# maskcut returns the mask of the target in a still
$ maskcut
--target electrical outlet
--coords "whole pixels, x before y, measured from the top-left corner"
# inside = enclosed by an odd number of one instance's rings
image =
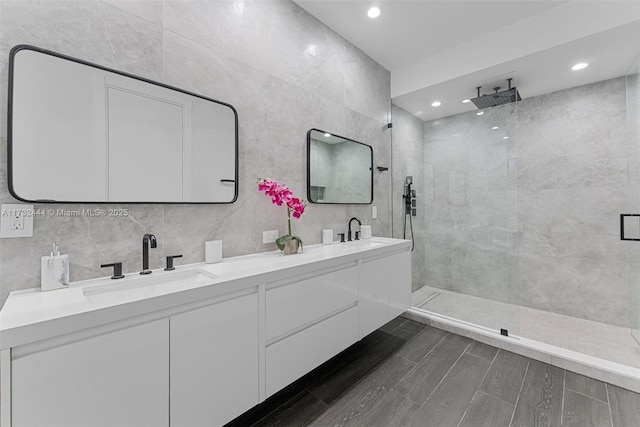
[[[25,216],[20,214],[21,213],[14,213],[11,215],[10,230],[24,230],[24,222]]]
[[[372,210],[371,217],[373,219],[377,219],[377,208],[376,206],[372,206]]]
[[[270,243],[274,243],[279,236],[278,231],[279,230],[270,230],[268,231],[263,231],[263,243],[265,244]]]
[[[1,213],[0,218],[0,238],[27,237],[33,236],[33,220],[35,215],[40,215],[40,210],[34,210],[33,205],[19,204],[1,204],[0,209]]]

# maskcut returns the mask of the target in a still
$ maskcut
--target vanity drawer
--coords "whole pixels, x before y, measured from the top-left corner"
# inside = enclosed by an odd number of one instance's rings
[[[266,348],[266,397],[268,397],[312,370],[357,341],[358,335],[358,307],[353,307],[326,320],[271,345]]]
[[[271,288],[267,287],[266,296],[266,342],[293,332],[297,329],[303,328],[322,320],[358,302],[358,269],[354,265],[330,273],[318,275],[313,277],[284,285]]]

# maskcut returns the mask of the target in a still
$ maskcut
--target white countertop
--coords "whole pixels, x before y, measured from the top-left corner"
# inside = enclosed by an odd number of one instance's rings
[[[113,280],[108,277],[93,279],[72,283],[68,288],[44,292],[37,288],[12,292],[0,312],[0,349],[4,349],[158,311],[246,289],[270,282],[288,279],[317,270],[339,266],[361,259],[405,251],[410,247],[410,241],[390,238],[375,237],[371,239],[352,242],[305,246],[303,254],[283,255],[280,250],[228,258],[224,258],[220,263],[212,264],[198,263],[176,267],[175,271],[154,270],[152,277],[170,279],[172,274],[178,277],[185,272],[199,269],[216,276],[198,283],[175,283],[138,287],[117,291],[85,295],[85,288],[129,283],[133,284],[142,277],[137,272],[127,274],[125,279]]]

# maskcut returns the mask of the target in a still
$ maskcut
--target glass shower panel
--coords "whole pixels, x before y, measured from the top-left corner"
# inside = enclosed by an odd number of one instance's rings
[[[517,264],[517,136],[516,131],[517,109],[516,102],[468,112],[421,123],[422,139],[417,136],[416,118],[398,107],[394,107],[393,126],[394,237],[402,238],[405,232],[405,218],[412,221],[406,226],[407,232],[413,224],[414,244],[413,267],[414,306],[439,316],[460,320],[499,332],[505,328],[509,334],[519,334],[519,319],[517,308],[509,304],[519,296]],[[402,196],[405,176],[412,176],[417,198],[417,216],[405,215]],[[504,82],[503,76],[496,79]]]
[[[638,128],[637,74],[598,81],[524,99],[518,107],[518,285],[521,291],[513,301],[520,305],[520,337],[627,366],[640,367],[640,344],[638,340],[638,300],[640,268],[640,241],[621,241],[620,214],[640,214],[640,142]],[[630,223],[627,232],[634,232]]]
[[[630,201],[633,213],[640,214],[640,58],[638,58],[625,77],[626,89],[626,103],[629,156],[629,187]],[[632,248],[632,264],[629,285],[629,324],[632,341],[631,342],[638,356],[634,367],[640,367],[640,241],[627,242]]]

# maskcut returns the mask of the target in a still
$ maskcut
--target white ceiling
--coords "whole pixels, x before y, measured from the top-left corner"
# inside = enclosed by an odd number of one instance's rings
[[[473,110],[473,104],[461,104],[462,99],[475,97],[475,86],[483,86],[482,93],[491,92],[494,86],[506,87],[506,77],[515,77],[520,94],[524,98],[624,75],[640,55],[640,0],[583,0],[561,1],[527,0],[346,0],[293,0],[346,39],[391,71],[391,95],[394,103],[425,121]],[[383,11],[378,19],[367,18],[366,11],[375,4]],[[580,72],[573,72],[568,69],[578,61],[590,62],[590,66]],[[430,106],[435,99],[443,102],[439,108]]]

